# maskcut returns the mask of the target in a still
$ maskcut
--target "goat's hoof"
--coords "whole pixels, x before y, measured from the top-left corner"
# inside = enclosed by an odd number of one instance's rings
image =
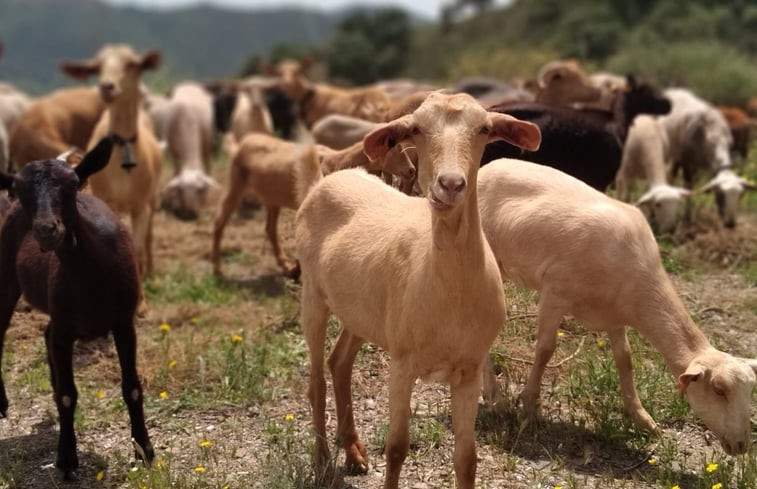
[[[285,269],[284,275],[288,278],[292,279],[293,281],[298,282],[301,274],[301,269],[298,261],[294,266],[290,266]]]
[[[57,456],[55,465],[63,474],[63,479],[68,481],[75,480],[76,476],[76,471],[79,467],[78,457],[75,453],[72,455],[66,455],[59,453]]]
[[[362,443],[358,442],[346,448],[346,454],[345,463],[346,471],[351,475],[357,475],[366,474],[368,470],[367,451]]]
[[[0,399],[0,418],[7,418],[7,416],[9,405],[7,399]]]
[[[658,425],[651,417],[648,413],[645,412],[636,416],[631,416],[631,418],[637,428],[646,433],[651,435],[660,436],[662,432]]]

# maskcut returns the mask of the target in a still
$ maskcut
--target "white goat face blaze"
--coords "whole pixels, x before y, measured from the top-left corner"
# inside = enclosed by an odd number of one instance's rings
[[[658,186],[652,192],[652,198],[650,203],[651,211],[651,218],[656,224],[659,231],[664,233],[673,231],[677,223],[679,206],[683,197],[680,189],[670,186]]]
[[[488,113],[471,96],[460,94],[451,97],[434,93],[414,112],[413,119],[416,129],[412,138],[419,156],[419,186],[432,202],[440,202],[449,206],[457,206],[464,200],[468,186],[475,180],[484,146],[488,141],[488,129],[492,125]],[[444,180],[456,177],[464,186],[460,191],[444,186]]]
[[[688,400],[693,410],[719,439],[726,453],[734,455],[746,452],[751,442],[751,434],[750,419],[752,394],[755,386],[755,371],[746,362],[723,352],[718,352],[714,354],[707,354],[706,358],[695,358],[691,364],[700,363],[706,368],[706,373],[696,381],[691,382],[686,392]]]
[[[723,221],[727,226],[731,226],[735,225],[740,199],[745,189],[738,178],[722,180],[715,189],[716,195],[716,200],[719,213]]]

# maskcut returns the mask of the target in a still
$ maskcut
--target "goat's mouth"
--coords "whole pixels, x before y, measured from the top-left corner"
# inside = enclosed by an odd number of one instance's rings
[[[427,200],[428,200],[432,208],[438,211],[446,211],[452,208],[454,205],[443,201],[436,196],[430,188],[427,195]]]
[[[44,235],[36,234],[34,236],[39,245],[41,251],[44,252],[52,251],[58,248],[64,239],[65,233],[53,233],[48,235]]]

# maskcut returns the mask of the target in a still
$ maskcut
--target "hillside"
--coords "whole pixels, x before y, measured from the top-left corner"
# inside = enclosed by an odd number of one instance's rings
[[[108,42],[127,42],[139,49],[158,48],[163,52],[164,67],[156,76],[171,80],[188,77],[202,79],[232,75],[238,72],[250,55],[265,52],[279,43],[306,44],[319,44],[326,38],[343,13],[328,14],[317,11],[296,8],[254,11],[235,11],[203,6],[167,11],[158,11],[116,7],[94,0],[0,0],[0,36],[5,44],[5,54],[0,63],[0,78],[11,81],[33,93],[39,93],[70,82],[56,70],[62,59],[90,57],[101,44]]]

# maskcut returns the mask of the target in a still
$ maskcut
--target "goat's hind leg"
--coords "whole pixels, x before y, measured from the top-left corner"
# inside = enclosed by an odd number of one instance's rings
[[[332,376],[337,416],[337,437],[346,454],[345,464],[349,472],[363,474],[368,472],[367,450],[360,440],[355,425],[353,410],[351,384],[352,371],[356,355],[364,342],[363,339],[343,329],[329,358],[328,363]]]
[[[149,464],[154,458],[154,451],[146,428],[143,407],[143,392],[136,368],[136,335],[133,323],[129,320],[115,325],[113,329],[113,335],[118,355],[122,377],[122,394],[128,409],[131,427],[131,438],[139,446],[135,448],[137,457],[144,460]]]
[[[45,334],[45,338],[53,388],[53,396],[58,411],[60,431],[55,465],[64,473],[64,479],[71,479],[79,464],[76,448],[76,436],[74,430],[74,414],[78,397],[78,393],[75,385],[73,371],[73,349],[74,339],[66,333],[74,330],[74,326],[58,324],[53,319],[48,324]]]
[[[326,400],[326,385],[324,373],[325,353],[325,344],[329,309],[318,293],[314,286],[307,282],[303,284],[301,304],[301,320],[304,336],[309,349],[310,365],[310,377],[308,395],[311,405],[313,421],[313,428],[316,436],[314,462],[318,476],[328,476],[330,456],[326,435],[325,408]]]
[[[608,335],[614,358],[619,375],[622,398],[625,412],[641,430],[650,433],[659,434],[660,431],[656,423],[642,405],[635,387],[633,378],[631,353],[625,327],[608,331]]]
[[[274,255],[279,266],[285,275],[290,276],[295,269],[295,266],[291,264],[289,260],[281,248],[278,237],[277,226],[280,209],[277,207],[267,206],[266,227],[266,234],[272,246]]]
[[[229,182],[229,187],[223,199],[213,223],[213,237],[211,253],[211,260],[213,264],[214,274],[221,275],[221,265],[220,246],[223,233],[232,213],[241,205],[243,198],[243,182],[238,182],[232,178]],[[231,177],[235,177],[235,173],[232,173]]]

